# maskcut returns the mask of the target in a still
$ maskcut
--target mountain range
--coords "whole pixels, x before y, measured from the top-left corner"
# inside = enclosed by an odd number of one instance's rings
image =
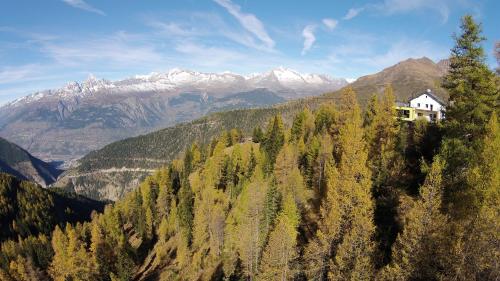
[[[126,139],[108,145],[101,149],[91,152],[78,161],[78,166],[66,171],[54,185],[65,188],[95,199],[105,199],[116,200],[120,198],[127,192],[131,190],[155,169],[168,163],[182,152],[187,146],[196,141],[202,144],[206,144],[214,137],[220,135],[222,131],[234,128],[239,128],[248,136],[254,127],[259,126],[263,127],[270,117],[277,114],[282,114],[285,123],[289,125],[296,113],[306,107],[313,109],[326,102],[337,102],[340,95],[339,90],[322,95],[295,100],[269,107],[226,111],[212,114],[196,120],[170,127],[144,135]],[[446,61],[435,63],[426,57],[418,59],[408,59],[375,74],[362,77],[349,85],[355,90],[361,104],[366,104],[373,94],[381,94],[386,86],[390,84],[393,88],[397,99],[403,101],[416,94],[430,88],[435,93],[443,99],[447,101],[447,94],[440,86],[441,76],[446,73]]]
[[[192,120],[212,112],[239,108],[262,107],[302,97],[317,95],[338,89],[346,85],[348,81],[317,74],[302,74],[293,70],[281,67],[265,73],[245,76],[227,72],[223,73],[206,73],[177,69],[173,69],[165,73],[152,73],[148,75],[140,75],[122,80],[112,81],[97,78],[92,75],[84,82],[72,82],[59,89],[40,91],[13,101],[0,108],[0,135],[25,148],[38,157],[43,159],[70,162],[111,142],[149,132],[181,122]]]

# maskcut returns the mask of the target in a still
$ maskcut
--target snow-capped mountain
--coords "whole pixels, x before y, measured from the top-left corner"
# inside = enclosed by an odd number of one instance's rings
[[[235,91],[246,91],[258,88],[266,88],[273,91],[279,91],[279,95],[287,99],[320,94],[324,92],[335,90],[347,85],[347,81],[342,78],[332,78],[326,75],[316,74],[303,74],[291,69],[280,67],[267,72],[245,76],[228,72],[220,73],[205,73],[175,68],[163,73],[154,72],[148,75],[137,75],[133,77],[116,81],[111,81],[103,79],[97,79],[94,75],[90,75],[84,82],[71,82],[59,89],[39,91],[6,104],[4,107],[15,106],[47,99],[55,98],[64,100],[93,95],[98,93],[109,94],[119,94],[145,92],[169,92],[174,95],[182,91],[201,91],[210,92],[215,96],[222,96]]]
[[[338,89],[348,83],[343,79],[336,79],[317,74],[302,74],[296,71],[282,67],[263,73],[245,76],[228,72],[220,73],[207,73],[178,69],[173,69],[167,72],[138,75],[121,80],[113,81],[99,79],[92,75],[82,82],[71,82],[58,89],[40,91],[19,99],[0,107],[0,135],[25,148],[38,157],[47,160],[59,160],[70,161],[116,140],[148,132],[180,122],[192,120],[211,112],[230,109],[267,106],[285,101],[289,99],[320,94]]]

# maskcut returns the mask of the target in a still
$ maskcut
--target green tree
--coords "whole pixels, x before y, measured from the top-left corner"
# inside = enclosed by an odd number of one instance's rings
[[[266,153],[266,157],[267,161],[266,166],[267,172],[272,172],[276,158],[282,146],[284,145],[285,141],[284,127],[283,122],[281,116],[277,115],[271,119],[268,125],[268,128],[265,135],[265,140],[262,145],[262,147]]]
[[[461,26],[462,32],[459,36],[454,36],[455,44],[451,51],[449,73],[444,77],[443,86],[450,95],[448,108],[446,113],[445,134],[441,152],[448,166],[446,170],[448,185],[445,198],[451,205],[447,207],[458,217],[468,206],[464,203],[471,199],[466,197],[469,187],[466,181],[466,174],[479,148],[482,137],[485,133],[486,125],[492,113],[498,106],[498,87],[495,75],[488,67],[485,61],[485,55],[481,44],[485,39],[481,34],[482,30],[481,25],[477,24],[469,14],[462,18]]]
[[[290,195],[284,200],[283,209],[278,216],[276,226],[270,234],[269,241],[263,253],[262,259],[260,267],[261,271],[257,279],[260,280],[279,280],[283,281],[290,280],[294,280],[294,276],[297,270],[293,265],[294,260],[298,257],[297,244],[298,227],[300,220],[300,216],[294,198]]]
[[[500,278],[500,266],[498,262],[500,255],[500,207],[498,203],[500,199],[500,130],[496,115],[493,114],[487,126],[480,154],[468,174],[467,180],[471,188],[470,194],[471,202],[466,217],[456,223],[450,232],[450,236],[454,243],[449,247],[452,251],[449,255],[448,267],[450,279],[457,280],[495,280]]]

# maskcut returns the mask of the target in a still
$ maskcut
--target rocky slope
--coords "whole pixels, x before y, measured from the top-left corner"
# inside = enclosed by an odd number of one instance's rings
[[[259,107],[279,103],[289,99],[320,94],[338,89],[347,84],[346,79],[336,79],[316,74],[302,74],[289,69],[279,68],[262,74],[255,74],[247,77],[231,73],[203,73],[178,69],[174,69],[166,73],[156,73],[115,81],[100,79],[90,76],[84,83],[72,82],[60,89],[41,91],[14,101],[0,108],[0,135],[24,147],[40,158],[48,160],[70,161],[78,158],[92,150],[96,150],[113,141],[149,132],[181,122],[193,120],[211,112],[239,108]]]
[[[33,156],[28,152],[20,147],[0,137],[0,172],[8,173],[17,177],[20,179],[33,181],[44,187],[54,182],[62,171],[56,169],[49,164]]]
[[[136,187],[139,182],[154,169],[166,164],[193,142],[208,143],[212,137],[219,135],[223,130],[239,128],[248,135],[255,126],[263,126],[270,117],[276,114],[282,114],[285,122],[290,122],[292,117],[306,106],[313,109],[322,103],[337,100],[339,96],[339,91],[318,96],[297,100],[266,108],[226,111],[213,114],[188,123],[181,124],[151,133],[127,139],[110,144],[99,150],[91,152],[79,161],[79,166],[67,171],[55,185],[61,186],[93,198],[104,198],[114,200],[121,198],[126,192]],[[446,94],[439,86],[440,78],[444,72],[443,67],[426,58],[412,59],[401,62],[378,73],[360,78],[351,84],[357,93],[360,103],[365,104],[370,98],[372,94],[378,94],[382,92],[386,85],[391,84],[398,99],[404,100],[413,95],[430,88],[438,95],[446,100]]]

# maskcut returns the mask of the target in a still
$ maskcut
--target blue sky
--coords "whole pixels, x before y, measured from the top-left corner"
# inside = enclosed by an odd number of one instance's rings
[[[327,0],[322,1],[236,0],[56,0],[13,0],[0,3],[0,104],[41,89],[60,87],[68,81],[82,81],[91,73],[99,77],[113,80],[156,71],[166,71],[173,67],[212,72],[230,71],[243,74],[266,71],[277,66],[285,66],[304,72],[324,73],[337,77],[354,78],[379,71],[406,58],[426,56],[436,61],[447,57],[453,42],[450,34],[459,31],[459,17],[468,12],[483,24],[484,34],[488,39],[484,44],[490,66],[496,67],[492,52],[494,42],[500,40],[500,17],[496,14],[500,9],[500,0],[387,0],[367,1]]]

